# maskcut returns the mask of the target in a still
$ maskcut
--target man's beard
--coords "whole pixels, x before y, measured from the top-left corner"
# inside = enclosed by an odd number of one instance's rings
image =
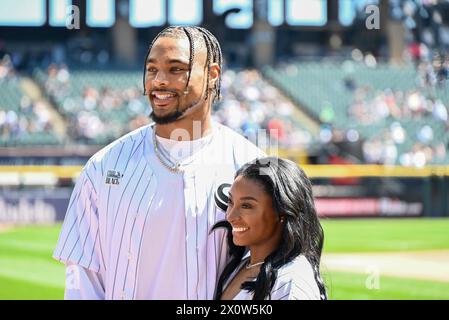
[[[178,120],[188,109],[188,108],[185,109],[181,111],[180,111],[178,107],[175,112],[171,114],[164,116],[157,116],[154,111],[154,110],[151,112],[150,117],[156,124],[164,125],[165,124],[169,124],[174,122]]]
[[[182,110],[180,110],[181,105],[180,107],[179,103],[178,105],[175,112],[171,114],[164,116],[157,116],[154,111],[155,110],[152,111],[149,117],[157,124],[163,125],[165,124],[169,124],[174,122],[181,118],[189,109],[196,107],[200,103],[207,100],[207,96],[205,94],[203,99],[203,93],[200,98],[195,102],[186,107]]]

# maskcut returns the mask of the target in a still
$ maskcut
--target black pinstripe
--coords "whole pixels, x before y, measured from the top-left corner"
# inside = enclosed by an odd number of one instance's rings
[[[100,238],[100,239],[98,242],[98,247],[100,250],[100,252],[101,260],[103,264],[103,268],[106,269],[106,264],[104,260],[103,248],[102,247],[100,233],[100,215],[98,215],[98,226],[97,233],[95,236],[94,247],[93,247],[95,250],[95,244],[97,243],[97,239]],[[103,180],[104,176],[104,174],[103,161],[100,161],[101,175],[101,180]],[[91,253],[89,264],[89,269],[92,262],[92,260],[94,251],[92,249],[92,255]],[[95,168],[94,162],[92,160],[92,164],[94,167]],[[98,261],[98,264],[100,264],[100,261]],[[107,219],[106,221],[106,226],[107,224]],[[101,269],[101,268],[102,267],[98,268]]]
[[[131,159],[142,144],[144,140],[145,139],[142,139],[139,144],[138,144],[134,150],[131,154],[130,159]]]
[[[105,265],[104,255],[102,247],[101,234],[99,234],[99,243],[98,241],[100,253],[102,264],[103,262],[103,268],[106,269],[106,263]],[[97,233],[99,233],[100,225],[100,216],[99,218],[98,225],[98,229]]]
[[[193,185],[195,196],[195,216],[196,228],[195,232],[196,236],[196,252],[197,272],[197,285],[196,285],[197,301],[199,298],[198,288],[199,286],[199,271],[200,273],[199,266],[199,257],[198,238],[198,202],[196,186],[196,177],[194,177],[193,181],[194,185]]]
[[[88,238],[90,232],[92,228],[91,229],[92,223],[92,212],[94,211],[92,207],[92,201],[90,201],[90,206],[89,225],[89,229],[84,239],[82,247],[81,254],[78,260],[77,264],[80,264],[80,260],[81,261],[84,254],[85,245]],[[99,209],[95,208],[95,215],[97,214],[98,210]],[[95,249],[95,247],[92,247],[92,253]],[[97,225],[97,231],[98,229],[98,223]]]
[[[89,261],[88,268],[89,270],[92,262],[92,261],[95,248],[97,240],[99,236],[99,227],[97,227],[96,237],[95,238],[92,252],[91,253],[90,259]]]
[[[288,299],[283,299],[289,296],[290,294],[291,293],[287,293],[287,294],[279,298],[278,300],[286,300]]]
[[[235,148],[232,148],[233,161],[234,165],[234,167],[237,163],[235,155]],[[238,169],[237,167],[236,169]]]
[[[131,148],[131,155],[132,156],[128,157],[127,162],[123,171],[123,175],[125,173],[131,158],[132,158],[135,153],[138,149],[144,140],[142,138],[140,143],[138,144],[136,148],[134,148],[136,140],[135,142],[131,135],[131,141],[133,141],[133,144]],[[109,186],[108,190],[108,194],[106,206],[106,229],[105,234],[107,240],[107,233],[109,205],[109,201],[111,186]],[[121,140],[121,148],[116,160],[116,162],[114,165],[114,170],[118,169],[117,168],[117,164],[123,150],[123,147],[125,143]],[[115,221],[116,217],[114,217],[114,221],[113,228],[112,232],[113,232],[115,225]],[[101,245],[101,238],[100,241],[100,249],[102,252]],[[103,255],[102,253],[103,263],[105,265]],[[140,132],[142,137],[143,138],[142,132]],[[103,161],[101,163],[103,166]],[[103,173],[103,178],[104,176],[104,171]]]
[[[142,228],[141,235],[138,252],[136,264],[135,273],[136,274],[134,282],[133,294],[133,298],[134,300],[136,287],[137,275],[138,265],[140,256],[142,241],[145,233],[144,232],[147,220],[150,210],[155,194],[153,193],[152,197],[148,206],[148,207],[145,218],[143,227]],[[150,183],[152,178],[153,178],[154,174],[151,176],[149,184]]]
[[[138,163],[128,180],[125,187],[121,190],[121,194],[120,199],[116,208],[112,228],[112,230],[113,234],[115,230],[115,226],[117,218],[118,217],[121,204],[124,194],[125,194],[129,184],[131,182],[134,175],[139,167],[141,162],[143,158],[140,158],[139,162]]]
[[[218,280],[220,276],[219,271],[218,259],[217,254],[217,236],[218,230],[217,230],[213,232],[214,244],[215,265],[216,274],[215,275],[215,282],[218,283]],[[216,169],[214,175],[214,181],[212,184],[212,194],[214,195],[216,191],[217,183],[214,183],[218,180],[217,176],[218,176]],[[214,200],[214,205],[212,209],[213,211],[214,209],[214,217],[213,226],[217,221],[217,210],[215,205],[215,201]]]
[[[123,175],[126,171],[128,166],[133,154],[135,153],[135,150],[138,148],[134,149],[135,144],[136,141],[133,141],[133,144],[130,150],[131,150],[131,156],[128,157],[127,162],[124,169],[123,170]],[[134,153],[133,151],[134,150]]]
[[[78,265],[79,264],[83,256],[84,252],[85,241],[86,241],[91,229],[91,225],[89,222],[89,229],[83,244],[82,254],[79,259],[78,261]],[[98,197],[98,193],[96,190],[92,180],[86,171],[85,173],[90,182],[92,187]],[[103,260],[103,255],[101,247],[101,242],[100,245],[100,253]],[[95,242],[93,247],[92,250],[91,256],[92,256],[95,249]],[[99,218],[98,216],[97,231],[98,234],[99,225],[98,227],[99,222]],[[98,213],[98,208],[97,206],[95,207],[96,213]],[[96,168],[93,162],[92,161],[92,165],[96,171]],[[92,201],[90,204],[92,208]],[[104,264],[104,259],[103,261],[103,266]],[[90,264],[89,262],[89,266],[90,268]]]
[[[85,171],[85,176],[89,181],[91,184],[91,186],[95,193],[98,194],[97,190],[96,189],[92,179],[90,177],[87,171]]]
[[[294,286],[300,291],[304,293],[304,295],[308,298],[306,299],[311,299],[311,296],[310,298],[309,293],[300,287],[294,282],[292,282],[293,286]]]
[[[188,282],[189,284],[188,275],[188,261],[187,254],[188,250],[187,243],[187,217],[185,213],[184,214],[184,219],[185,233],[184,237],[185,245],[185,262],[186,280],[186,299],[189,299],[189,291]]]
[[[121,238],[116,262],[115,269],[112,293],[112,297],[114,297],[115,286],[117,273],[119,260],[120,260],[120,254],[123,240],[123,236],[124,234],[128,216],[130,206],[133,201],[133,199],[142,177],[147,167],[146,163],[139,178],[138,182],[137,182],[130,200],[128,204],[128,207],[126,212],[125,219],[122,230],[121,234]],[[115,216],[118,216],[118,212],[117,215]]]
[[[226,232],[223,232],[223,236],[221,242],[221,248],[219,258],[219,266],[221,265],[221,261],[224,249],[223,251],[223,247],[225,243]]]
[[[134,215],[134,219],[132,227],[130,234],[129,243],[128,247],[130,248],[131,246],[132,235],[133,235],[135,224],[137,219],[137,215],[138,215],[140,211],[140,207],[143,200],[150,185],[150,183],[147,183],[147,187],[146,187],[140,200],[139,203],[138,207],[136,211],[137,212],[135,216]],[[124,279],[122,291],[124,291],[127,278],[128,271],[129,265],[129,260],[128,260]],[[134,276],[137,277],[137,275]]]
[[[286,276],[294,272],[294,270],[291,270],[287,272],[283,272],[283,270],[280,270],[280,273],[278,274],[278,278]]]
[[[107,240],[108,238],[108,221],[109,203],[109,199],[110,195],[111,185],[109,185],[108,188],[108,194],[106,202],[106,217],[105,222],[106,220],[105,227],[105,236]],[[116,159],[116,161],[114,165],[114,172],[116,169],[116,167],[119,159],[121,155],[123,148],[124,144],[122,141],[120,150]],[[106,265],[103,266],[106,268]]]
[[[206,259],[205,270],[205,275],[206,281],[205,285],[206,289],[206,299],[208,299],[208,247],[209,227],[209,203],[210,189],[208,195],[207,193],[206,202],[206,215],[207,219],[206,224],[207,228],[206,229],[206,254],[205,261]]]
[[[303,281],[303,284],[307,286],[311,291],[314,291],[314,289],[307,281]],[[294,282],[297,287],[298,285]]]
[[[74,216],[75,214],[74,220],[65,238],[64,244],[63,245],[58,256],[62,256],[62,254],[64,250],[67,243],[69,237],[75,224],[76,224],[78,215],[75,212]],[[87,180],[85,180],[83,184],[78,190],[77,194],[76,195],[73,199],[71,203],[69,205],[67,211],[69,213],[71,208],[73,204],[77,202],[84,187],[87,182]]]
[[[219,268],[218,265],[217,248],[216,238],[217,236],[217,231],[215,231],[213,235],[214,237],[214,246],[215,260],[216,268],[215,268],[217,271],[216,277],[216,281],[218,281],[218,277],[219,277],[218,272]],[[214,225],[217,221],[217,212],[215,208],[214,219]]]
[[[73,252],[73,251],[78,243],[80,239],[80,232],[78,232],[77,239],[70,252],[67,258],[68,261],[70,259]],[[85,215],[86,209],[86,205],[87,199],[85,199],[84,205],[84,209],[80,220],[79,222],[79,226],[81,226],[83,219]],[[89,200],[90,203],[92,193],[90,193]],[[90,229],[90,224],[88,227],[88,233]]]
[[[272,294],[276,292],[282,288],[286,286],[284,285],[291,284],[291,281],[289,282],[284,283],[284,284],[280,287],[275,290],[274,290],[270,293]]]

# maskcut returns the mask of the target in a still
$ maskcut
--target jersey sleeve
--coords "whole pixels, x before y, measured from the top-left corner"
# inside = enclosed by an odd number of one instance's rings
[[[66,264],[70,263],[78,265],[94,272],[99,272],[101,268],[102,255],[100,243],[99,224],[99,220],[97,204],[97,192],[94,186],[93,178],[95,177],[93,170],[90,173],[87,164],[78,178],[71,196],[57,244],[53,254],[54,258]]]
[[[292,266],[279,273],[278,278],[272,290],[271,295],[271,300],[320,300],[320,291],[316,282],[312,267],[306,258],[302,256],[298,259],[295,262]]]
[[[65,300],[104,300],[105,298],[104,282],[100,273],[96,273],[81,266],[68,262],[66,268],[66,283],[64,297]]]

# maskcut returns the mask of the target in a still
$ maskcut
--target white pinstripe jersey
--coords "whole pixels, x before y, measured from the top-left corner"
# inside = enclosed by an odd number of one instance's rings
[[[320,300],[321,298],[320,291],[314,275],[312,266],[304,255],[299,255],[290,262],[279,268],[276,280],[271,291],[270,296],[270,300]],[[232,300],[253,300],[253,293],[242,289],[237,294]],[[226,282],[225,287],[230,283],[237,273],[248,261],[249,257],[249,253],[248,253]]]
[[[155,155],[151,138],[153,129],[151,125],[140,128],[117,140],[97,153],[87,162],[74,188],[53,258],[70,265],[77,265],[90,274],[99,275],[105,299],[212,299],[217,279],[227,261],[227,247],[224,230],[219,230],[209,234],[210,227],[216,222],[225,218],[225,212],[217,206],[216,192],[223,183],[231,184],[236,170],[246,162],[264,156],[263,152],[243,137],[226,127],[214,122],[211,141],[196,154],[194,159],[182,173],[173,174],[163,167]]]

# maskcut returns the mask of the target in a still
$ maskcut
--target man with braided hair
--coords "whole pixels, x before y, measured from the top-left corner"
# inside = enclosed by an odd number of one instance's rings
[[[226,192],[233,180],[235,171],[245,163],[263,155],[262,151],[243,137],[210,119],[212,104],[220,98],[220,75],[222,67],[222,54],[218,41],[208,30],[198,27],[168,27],[158,34],[150,46],[144,62],[143,89],[152,107],[151,119],[154,123],[135,130],[102,149],[87,162],[78,179],[71,197],[64,222],[53,257],[67,265],[65,299],[212,299],[219,275],[228,261],[228,248],[224,231],[210,233],[211,228],[218,220],[224,220],[227,202]]]

